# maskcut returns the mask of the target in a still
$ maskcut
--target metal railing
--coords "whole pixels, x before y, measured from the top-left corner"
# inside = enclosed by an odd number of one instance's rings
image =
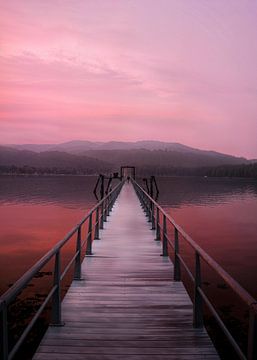
[[[237,354],[240,359],[247,360],[257,360],[257,301],[213,259],[173,220],[164,210],[135,180],[131,179],[135,190],[143,208],[146,213],[148,220],[152,225],[152,229],[156,231],[156,240],[162,240],[162,256],[168,256],[168,244],[173,249],[174,257],[173,261],[174,267],[174,281],[181,281],[181,268],[183,267],[194,285],[193,308],[193,327],[200,328],[204,326],[203,313],[203,305],[205,304],[216,320],[221,329]],[[226,283],[248,307],[249,315],[248,340],[248,345],[247,356],[241,349],[223,321],[210,300],[202,289],[201,270],[201,264],[203,260],[218,275],[219,275]],[[179,235],[190,245],[194,252],[194,276],[180,253],[180,244]],[[167,230],[167,222],[171,225],[174,232],[173,242],[170,238]]]
[[[110,192],[90,210],[88,214],[59,242],[34,265],[9,289],[0,297],[0,360],[11,360],[17,352],[47,305],[52,299],[51,318],[51,325],[56,326],[62,326],[61,295],[61,281],[74,263],[74,269],[73,280],[81,280],[82,249],[86,246],[85,255],[92,255],[92,245],[93,239],[99,239],[99,230],[102,229],[107,218],[125,181],[122,181]],[[52,260],[54,258],[54,263],[53,286],[36,312],[11,350],[9,352],[8,339],[8,307],[41,269]],[[76,233],[77,235],[75,253],[63,271],[61,273],[61,251],[63,247]],[[85,239],[82,241],[82,227],[87,221],[88,225]]]

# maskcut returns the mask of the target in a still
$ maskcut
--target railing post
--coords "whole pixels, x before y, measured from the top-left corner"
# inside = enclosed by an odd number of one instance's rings
[[[203,308],[202,299],[201,295],[198,290],[201,286],[201,267],[200,256],[198,252],[195,252],[195,279],[194,294],[193,315],[193,325],[195,328],[199,328],[203,327]]]
[[[145,196],[145,194],[143,193],[141,198],[141,202],[143,209],[144,212],[146,213]]]
[[[143,194],[138,190],[140,189],[136,188],[135,187],[136,193],[140,201],[141,206],[143,209],[144,211],[144,207]]]
[[[104,227],[104,206],[103,201],[101,205],[101,209],[100,224],[100,229],[102,230]]]
[[[152,211],[151,210],[151,201],[148,197],[147,199],[147,208],[148,222],[151,222],[152,221],[151,216]]]
[[[106,202],[106,198],[103,203],[103,221],[106,222],[107,220],[107,213]]]
[[[145,212],[144,196],[145,195],[140,194],[140,200],[141,206],[144,212]]]
[[[108,211],[108,215],[110,215],[112,204],[113,194],[110,194],[109,196]]]
[[[110,210],[110,195],[108,194],[106,198],[106,205],[107,203],[106,208],[106,216],[109,216]]]
[[[162,256],[168,256],[168,249],[167,234],[167,230],[166,217],[164,213],[163,215],[163,223],[162,240]]]
[[[109,210],[108,211],[110,216],[110,212],[112,211],[112,205],[115,194],[110,194],[109,199]]]
[[[109,211],[109,215],[110,213],[111,212],[116,199],[116,195],[119,195],[115,193],[117,192],[113,193],[115,194],[110,194],[110,198]]]
[[[92,255],[92,212],[89,217],[88,229],[87,242],[86,251],[86,255]]]
[[[143,192],[142,196],[143,208],[143,209],[147,216],[147,211],[146,200],[146,196]]]
[[[145,194],[143,194],[144,204],[144,208],[146,215],[147,217],[148,215],[147,200],[147,198]]]
[[[153,202],[151,202],[151,214],[152,228],[150,229],[155,230],[155,213],[154,215],[155,211],[155,206]]]
[[[99,240],[100,239],[99,236],[99,207],[97,207],[96,212],[96,218],[95,229],[95,233],[94,238],[95,240]]]
[[[247,359],[250,360],[257,360],[257,303],[250,305],[249,314],[249,320],[248,339],[248,354]]]
[[[160,234],[160,214],[158,206],[156,209],[156,238],[155,240],[159,241],[161,239]]]
[[[74,276],[74,280],[81,280],[81,226],[79,226],[77,232],[77,238],[76,249],[76,253],[78,253],[75,260]]]
[[[64,324],[61,320],[61,279],[60,281],[61,273],[61,265],[60,254],[60,250],[58,250],[55,256],[54,280],[54,286],[56,286],[56,289],[53,295],[52,312],[52,320],[51,325],[54,326],[63,326]]]
[[[175,227],[174,232],[174,280],[176,281],[180,281],[181,279],[181,275],[180,260],[178,256],[179,254],[179,238],[178,231]]]
[[[8,331],[7,312],[7,305],[8,304],[5,303],[1,304],[2,308],[0,311],[0,360],[8,360]]]

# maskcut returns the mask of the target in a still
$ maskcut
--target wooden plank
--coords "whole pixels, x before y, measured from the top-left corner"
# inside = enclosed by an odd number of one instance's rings
[[[127,354],[122,356],[122,359],[131,360],[190,360],[217,360],[217,355],[201,354],[171,354],[167,355],[161,354],[163,355],[151,355],[151,357],[148,355],[133,355]],[[85,354],[61,354],[43,353],[39,353],[34,356],[34,360],[47,360],[45,359],[52,360],[85,360]],[[121,360],[120,355],[108,354],[101,354],[100,358],[98,354],[89,354],[86,356],[86,360]]]
[[[169,332],[165,330],[162,333],[162,330],[159,331],[158,328],[154,329],[151,331],[147,331],[142,333],[142,331],[129,332],[124,329],[119,331],[110,331],[112,330],[107,328],[99,329],[98,333],[93,327],[92,332],[88,331],[84,331],[73,333],[64,333],[62,339],[67,339],[68,337],[75,340],[78,339],[89,339],[93,340],[96,339],[98,340],[107,338],[107,339],[111,338],[112,339],[114,338],[118,340],[131,339],[132,335],[137,337],[139,339],[148,339],[148,338],[152,339],[153,337],[156,339],[169,339],[169,341],[174,341],[171,338],[175,340],[178,339],[178,341],[182,338],[188,334],[187,331],[183,332],[183,331],[178,332],[177,334],[173,332]],[[196,334],[191,334],[193,339],[199,338],[194,335]],[[56,335],[52,339],[58,339],[61,337]],[[45,338],[42,341],[42,344],[44,344]],[[209,342],[208,335],[206,338]],[[108,333],[108,336],[105,334]],[[205,338],[203,335],[202,338]]]
[[[107,222],[104,229],[101,233],[101,240],[93,242],[93,256],[89,256],[84,260],[82,268],[83,281],[74,281],[71,286],[63,302],[63,319],[65,323],[64,327],[50,327],[46,333],[35,355],[33,360],[78,360],[86,358],[88,360],[117,360],[122,358],[126,360],[207,359],[213,360],[219,358],[205,329],[193,329],[192,324],[192,303],[182,283],[172,281],[173,267],[169,259],[160,256],[161,250],[160,242],[154,241],[155,233],[151,231],[131,185],[126,184],[123,189]]]
[[[128,355],[152,355],[156,354],[160,355],[181,354],[188,355],[195,354],[193,355],[202,354],[209,354],[213,355],[216,353],[212,346],[203,346],[183,347],[185,346],[178,347],[176,346],[168,348],[144,347],[124,347],[120,346],[114,347],[107,347],[97,346],[93,347],[85,346],[54,346],[47,346],[41,345],[39,348],[39,352],[47,353],[68,354],[95,354],[99,355],[99,360],[103,354],[116,355],[121,355],[122,357]]]
[[[67,347],[67,346],[72,348],[76,347],[80,348],[81,347],[105,347],[138,348],[160,348],[189,347],[199,346],[207,348],[211,348],[209,343],[208,338],[192,338],[186,339],[179,337],[181,338],[175,338],[174,341],[170,340],[162,340],[158,339],[154,340],[116,340],[118,339],[110,340],[102,339],[98,340],[94,339],[92,340],[86,339],[69,339],[65,338],[53,339],[45,339],[41,345],[41,347]]]

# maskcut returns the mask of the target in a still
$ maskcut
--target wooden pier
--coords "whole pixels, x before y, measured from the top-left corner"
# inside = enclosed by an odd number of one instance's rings
[[[94,360],[112,360],[125,359],[129,360],[202,359],[219,359],[216,351],[204,328],[194,328],[192,324],[193,320],[193,308],[192,303],[181,281],[173,281],[173,266],[168,257],[159,256],[162,252],[160,242],[155,240],[155,233],[151,228],[134,190],[132,184],[125,184],[101,233],[101,240],[95,240],[93,244],[93,255],[86,257],[82,264],[82,281],[73,281],[62,303],[62,320],[66,325],[58,327],[49,327],[33,359],[38,360],[77,360],[81,359]]]

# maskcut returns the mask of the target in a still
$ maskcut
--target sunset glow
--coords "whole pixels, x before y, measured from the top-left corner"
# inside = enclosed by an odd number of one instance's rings
[[[97,141],[119,140],[130,141],[149,139],[177,142],[204,149],[209,149],[257,159],[257,2],[248,0],[209,1],[203,0],[57,0],[0,0],[0,123],[1,143],[57,143],[77,139]]]

